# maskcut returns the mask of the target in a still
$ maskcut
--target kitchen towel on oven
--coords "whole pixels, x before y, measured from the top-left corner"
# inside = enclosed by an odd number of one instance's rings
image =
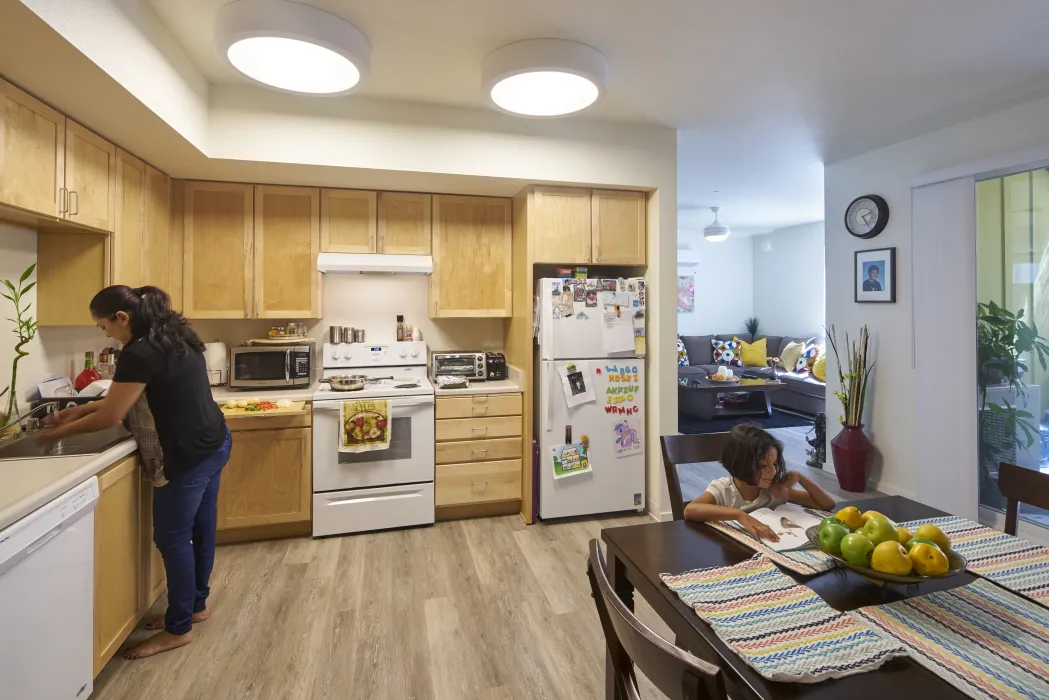
[[[339,452],[356,453],[389,449],[392,429],[392,411],[388,400],[351,400],[341,402],[341,428],[339,438]]]

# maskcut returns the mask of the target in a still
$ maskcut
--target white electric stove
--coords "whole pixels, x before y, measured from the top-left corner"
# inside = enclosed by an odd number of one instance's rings
[[[322,350],[322,380],[339,375],[357,374],[375,378],[359,391],[337,391],[325,384],[313,395],[313,533],[315,537],[430,524],[434,523],[434,390],[427,377],[428,349],[421,341],[355,344],[324,344]],[[391,438],[388,449],[361,453],[338,452],[342,401],[360,399],[387,400],[390,412]]]

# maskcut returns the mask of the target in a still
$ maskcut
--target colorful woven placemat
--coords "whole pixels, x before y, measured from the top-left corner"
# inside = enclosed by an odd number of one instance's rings
[[[881,638],[865,625],[847,614],[834,610],[814,592],[782,573],[770,559],[760,553],[749,560],[733,566],[697,570],[678,575],[661,574],[663,582],[712,627],[720,639],[763,677],[776,681],[811,683],[873,670],[892,657],[906,655],[906,651],[897,642]]]
[[[1049,606],[1049,549],[1001,532],[959,516],[947,516],[938,518],[911,521],[902,524],[912,530],[923,524],[935,524],[951,539],[951,548],[965,556],[968,563],[967,569],[1019,594]]]
[[[862,608],[852,613],[881,633],[905,645],[913,659],[970,697],[989,700],[1008,698],[1041,699],[1049,698],[1049,610],[983,580],[976,580],[966,586],[876,607]]]
[[[729,524],[713,521],[705,524],[732,538],[753,550],[763,554],[776,563],[797,573],[804,575],[815,575],[834,568],[835,564],[833,560],[816,549],[807,549],[778,552],[765,545],[749,534]]]

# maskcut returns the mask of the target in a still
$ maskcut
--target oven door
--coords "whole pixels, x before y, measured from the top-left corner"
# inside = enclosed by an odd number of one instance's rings
[[[338,452],[342,400],[321,400],[313,402],[313,491],[318,492],[433,481],[435,465],[434,396],[410,396],[401,398],[389,399],[391,415],[391,439],[388,449],[359,453]],[[353,400],[353,392],[347,392],[347,400]]]

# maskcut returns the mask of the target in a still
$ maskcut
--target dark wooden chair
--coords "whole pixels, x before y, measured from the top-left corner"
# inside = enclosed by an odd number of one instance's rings
[[[683,520],[686,502],[682,495],[677,465],[683,464],[720,461],[724,444],[728,436],[727,432],[696,435],[670,435],[661,437],[662,458],[668,484],[674,520]]]
[[[998,486],[1000,491],[1007,500],[1005,532],[1016,537],[1018,531],[1019,505],[1021,501],[1040,508],[1049,510],[1049,474],[1043,474],[1034,470],[1003,462],[999,467]]]
[[[634,670],[635,666],[663,693],[671,700],[727,700],[723,679],[718,668],[669,643],[641,622],[616,594],[609,580],[604,560],[598,540],[593,539],[589,546],[588,576],[611,660],[616,686],[616,697],[625,700],[640,700]]]

